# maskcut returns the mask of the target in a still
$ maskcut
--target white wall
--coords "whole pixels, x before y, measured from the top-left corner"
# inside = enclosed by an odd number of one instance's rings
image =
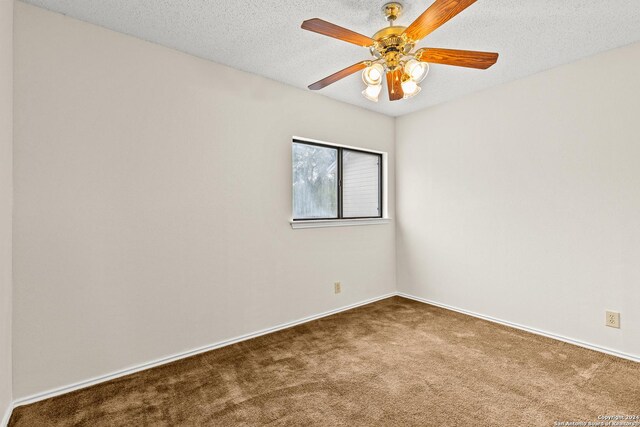
[[[0,0],[0,423],[10,405],[12,397],[11,337],[12,299],[12,159],[13,63],[13,0]]]
[[[323,97],[23,4],[16,3],[15,55],[14,396],[22,397],[186,350],[395,291],[395,224],[324,229],[292,230],[288,222],[291,212],[291,136],[296,135],[390,152],[390,186],[393,190],[393,119]],[[333,281],[342,280],[343,294],[333,295]]]
[[[397,261],[398,291],[630,354],[640,356],[640,138],[640,42],[398,119],[396,125],[397,181]],[[621,311],[621,330],[604,327],[605,309]]]

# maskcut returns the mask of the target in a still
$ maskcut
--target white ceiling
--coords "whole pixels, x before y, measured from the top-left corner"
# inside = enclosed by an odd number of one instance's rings
[[[248,71],[301,88],[353,63],[370,58],[367,49],[299,29],[303,20],[318,17],[369,36],[386,24],[379,10],[386,0],[304,0],[300,1],[262,0],[23,0],[29,3],[85,21],[176,49],[242,70]],[[640,0],[480,0],[423,40],[418,47],[424,46],[500,52],[498,64],[485,71],[433,64],[420,94],[411,99],[389,102],[384,91],[378,104],[362,98],[363,83],[357,73],[317,93],[392,116],[402,115],[459,97],[465,94],[519,78],[602,51],[640,40]],[[431,4],[434,0],[404,0],[405,11],[396,24],[406,26]]]

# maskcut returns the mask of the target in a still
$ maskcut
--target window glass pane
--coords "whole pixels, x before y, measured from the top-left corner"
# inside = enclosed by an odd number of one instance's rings
[[[317,146],[300,143],[293,143],[292,157],[293,161],[293,218],[298,219],[329,218],[337,218],[338,214],[338,156],[338,149]]]
[[[376,217],[380,216],[380,156],[374,154],[352,151],[344,149],[343,152],[343,175],[342,179],[343,183],[343,217]]]

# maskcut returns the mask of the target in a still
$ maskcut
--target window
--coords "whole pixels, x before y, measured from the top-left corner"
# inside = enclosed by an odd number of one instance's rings
[[[294,139],[292,149],[293,206],[293,220],[316,220],[378,218],[382,218],[382,154],[303,141]]]

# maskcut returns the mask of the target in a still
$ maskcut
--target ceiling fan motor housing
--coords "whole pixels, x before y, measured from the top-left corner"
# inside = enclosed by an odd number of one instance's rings
[[[412,41],[408,40],[404,34],[406,27],[402,26],[391,26],[382,29],[375,33],[372,37],[375,41],[372,51],[374,56],[384,59],[386,68],[390,71],[397,69],[401,65],[402,57],[410,52],[414,45]]]

